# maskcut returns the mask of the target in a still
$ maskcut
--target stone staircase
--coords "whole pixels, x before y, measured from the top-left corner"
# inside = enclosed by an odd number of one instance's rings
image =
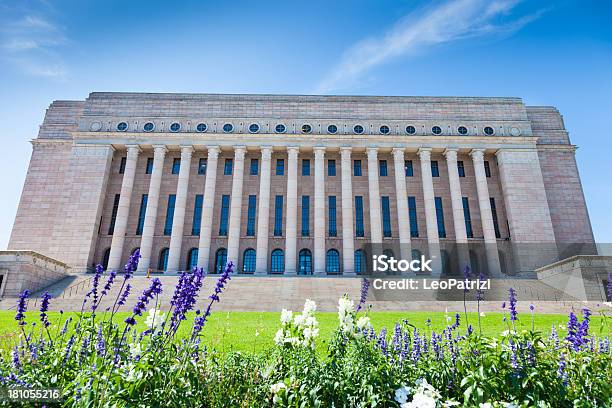
[[[215,310],[232,311],[279,311],[283,309],[300,310],[306,298],[315,300],[320,311],[336,311],[338,298],[347,293],[356,303],[360,297],[361,278],[337,277],[318,277],[258,276],[238,275],[232,277],[221,297],[221,302],[215,305]],[[485,301],[481,303],[481,311],[502,311],[501,304],[507,297],[508,289],[512,287],[516,289],[520,309],[527,311],[530,303],[535,304],[539,313],[565,313],[572,308],[579,310],[586,305],[535,279],[496,280],[491,290],[487,292]],[[448,311],[463,311],[463,291],[441,297],[436,291],[390,291],[370,290],[367,303],[372,305],[373,310]],[[83,301],[92,284],[92,273],[70,276],[34,294],[29,301],[28,310],[38,310],[41,294],[48,290],[52,295],[50,310],[80,311],[83,306]],[[138,297],[150,285],[150,279],[141,275],[135,275],[129,281],[132,287],[130,297],[121,310],[130,311]],[[177,275],[153,275],[161,280],[163,291],[159,298],[161,308],[167,310],[178,279]],[[195,309],[205,309],[209,297],[219,276],[210,275],[205,278]],[[102,311],[112,307],[119,293],[123,279],[123,275],[118,275],[111,290],[101,301],[98,310]],[[0,301],[0,309],[15,309],[17,298],[8,298]],[[475,292],[471,291],[467,296],[469,310],[476,310]],[[107,278],[104,274],[100,280],[98,292],[102,291]],[[89,310],[91,303],[85,304],[85,310]]]

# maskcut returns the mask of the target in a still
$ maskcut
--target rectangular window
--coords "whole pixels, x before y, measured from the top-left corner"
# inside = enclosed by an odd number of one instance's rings
[[[310,160],[308,159],[303,159],[302,162],[302,176],[310,176]]]
[[[146,169],[145,174],[152,174],[154,161],[154,158],[147,158]]]
[[[363,196],[355,196],[355,233],[356,237],[364,237],[364,225],[363,204]]]
[[[174,158],[173,160],[172,169],[171,173],[175,175],[180,173],[180,163],[181,162],[180,158]]]
[[[233,171],[233,159],[229,158],[227,158],[226,160],[225,158],[224,171],[224,175],[232,175]]]
[[[382,221],[383,221],[383,237],[390,237],[392,236],[390,216],[390,202],[388,196],[382,196],[381,199]]]
[[[414,177],[413,164],[412,160],[406,160],[405,163],[405,176],[408,177]]]
[[[119,169],[119,174],[124,174],[126,165],[126,160],[128,159],[124,156],[125,157],[121,157],[121,159]]]
[[[279,176],[283,176],[284,174],[284,159],[277,159],[276,164],[276,175]]]
[[[499,228],[498,217],[496,208],[495,199],[492,197],[490,197],[490,203],[495,233],[496,238],[501,238],[500,230]]]
[[[484,165],[485,173],[486,177],[490,178],[491,176],[491,172],[490,165],[489,161],[484,161]]]
[[[465,171],[464,162],[462,161],[458,161],[457,164],[458,169],[458,173],[459,177],[465,177]]]
[[[256,195],[249,195],[248,199],[247,222],[247,227],[246,236],[255,236],[255,226],[256,210],[256,206],[257,202]]]
[[[432,177],[439,177],[439,171],[438,162],[436,161],[431,161],[431,167]]]
[[[468,197],[462,197],[463,208],[465,224],[467,237],[469,238],[473,238],[473,231],[470,212],[469,203]]]
[[[168,202],[164,227],[164,235],[171,235],[172,231],[175,206],[176,196],[175,194],[171,194],[168,198]]]
[[[141,198],[141,200],[139,212],[138,222],[137,224],[136,235],[142,235],[143,231],[147,205],[148,198],[148,194],[143,194]]]
[[[259,163],[257,158],[253,158],[250,162],[250,175],[258,175]]]
[[[337,231],[336,208],[336,196],[329,196],[328,199],[328,236],[333,237],[337,237]]]
[[[206,174],[207,166],[207,158],[201,158],[199,159],[198,168],[198,175],[204,175]]]
[[[417,220],[416,199],[414,196],[408,196],[408,204],[410,224],[410,233],[413,238],[419,237],[418,224]]]
[[[309,196],[302,196],[301,230],[301,234],[304,238],[309,236],[309,202],[310,204]]]
[[[444,221],[444,215],[442,202],[442,198],[440,197],[435,197],[435,204],[437,221],[438,231],[439,238],[446,238],[446,233]]]
[[[335,160],[328,160],[328,176],[336,176],[336,164]]]
[[[113,204],[110,222],[109,227],[108,235],[113,235],[118,209],[120,198],[120,194],[116,194],[114,198],[114,202]]]
[[[361,160],[354,160],[353,163],[353,175],[356,176],[362,176],[362,165]]]
[[[227,236],[228,232],[228,224],[230,204],[230,195],[222,195],[221,212],[220,218],[219,235],[222,236]]]
[[[379,163],[379,176],[383,177],[388,176],[387,160],[380,160]]]
[[[274,236],[282,236],[282,231],[283,225],[282,227],[283,209],[283,196],[278,194],[275,198],[275,215],[274,232]]]
[[[194,211],[192,223],[192,228],[191,235],[195,236],[200,235],[203,203],[203,195],[199,194],[195,196]]]

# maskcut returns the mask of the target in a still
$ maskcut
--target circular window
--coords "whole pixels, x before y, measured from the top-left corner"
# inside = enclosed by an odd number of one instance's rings
[[[96,122],[91,123],[90,128],[90,130],[94,131],[98,131],[101,130],[102,126],[101,122],[96,121]]]
[[[414,126],[410,125],[406,127],[406,132],[407,134],[411,134],[411,135],[416,133],[416,128]]]
[[[154,123],[150,122],[148,122],[144,124],[143,129],[145,132],[149,132],[153,131],[155,127]]]
[[[512,127],[510,130],[510,134],[513,136],[520,136],[521,132],[519,128],[517,127]]]
[[[117,125],[117,130],[120,131],[126,131],[128,127],[128,126],[127,122],[119,122]]]
[[[260,129],[260,126],[256,123],[254,123],[249,125],[249,132],[252,133],[258,133]]]
[[[464,126],[459,126],[458,129],[458,133],[461,135],[466,135],[468,133],[468,129]]]
[[[327,128],[328,133],[332,134],[336,134],[338,130],[337,126],[333,124],[330,124]]]
[[[286,130],[286,126],[283,124],[277,124],[275,128],[275,132],[278,133],[284,133]]]
[[[380,126],[379,130],[381,134],[387,134],[391,131],[390,130],[389,126],[385,125],[381,125],[383,126]]]
[[[355,125],[353,129],[356,134],[362,134],[364,131],[364,127],[361,125]]]
[[[206,132],[207,128],[207,125],[204,123],[198,123],[196,127],[197,132]]]
[[[223,126],[223,130],[225,133],[229,133],[232,132],[234,127],[233,126],[231,123],[225,123]]]
[[[436,135],[440,135],[442,132],[441,128],[438,126],[433,126],[432,129],[432,133]]]
[[[170,125],[170,131],[173,132],[177,132],[179,131],[181,127],[180,123],[175,122]]]
[[[493,127],[489,126],[488,126],[484,128],[484,133],[487,135],[492,135],[494,134],[494,130]]]
[[[313,130],[312,129],[311,125],[307,124],[303,124],[305,125],[302,125],[301,129],[303,133],[309,133]]]

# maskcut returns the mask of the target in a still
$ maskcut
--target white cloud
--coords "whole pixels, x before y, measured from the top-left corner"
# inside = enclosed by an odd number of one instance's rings
[[[512,18],[511,14],[521,0],[451,0],[412,13],[402,18],[380,37],[366,39],[350,47],[331,71],[317,86],[314,93],[323,94],[346,88],[361,80],[362,76],[370,70],[395,58],[420,52],[431,46],[453,42],[469,38],[512,33],[537,18],[541,13]]]
[[[68,43],[63,28],[51,20],[43,11],[50,11],[43,1],[35,6],[20,4],[14,7],[0,3],[3,12],[0,18],[0,60],[14,66],[27,75],[58,79],[63,79],[66,74],[65,65],[58,48]]]

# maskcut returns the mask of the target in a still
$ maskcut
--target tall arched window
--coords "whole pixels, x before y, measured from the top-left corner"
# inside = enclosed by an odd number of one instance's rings
[[[158,267],[157,269],[161,271],[166,271],[167,267],[168,261],[169,248],[163,248],[160,252],[160,253],[158,261]]]
[[[187,269],[190,270],[197,266],[198,257],[199,249],[197,248],[191,248],[188,253],[187,264]]]
[[[103,254],[102,261],[101,263],[105,271],[108,267],[108,265],[110,254],[110,248],[107,248],[104,252]]]
[[[417,249],[412,249],[411,254],[412,260],[420,260],[422,255],[420,251]]]
[[[224,269],[226,265],[227,261],[227,251],[225,248],[221,248],[217,250],[215,257],[215,273],[220,274]]]
[[[276,249],[272,251],[271,256],[271,268],[270,272],[273,273],[283,273],[284,271],[284,254],[283,250],[279,249]]]
[[[469,252],[470,263],[471,265],[471,273],[475,276],[479,275],[480,273],[480,267],[477,253],[475,251],[471,250]]]
[[[244,251],[243,258],[243,273],[253,273],[255,272],[256,264],[256,253],[255,249],[249,248]]]
[[[364,252],[360,249],[359,249],[355,251],[354,256],[354,261],[355,273],[357,274],[361,274],[365,272],[365,268],[366,266],[365,261],[365,257]]]
[[[326,272],[329,274],[339,274],[340,272],[339,252],[335,249],[331,249],[327,251],[326,260]]]
[[[303,248],[305,249],[300,250],[299,255],[299,269],[298,273],[301,275],[308,275],[312,274],[312,255],[309,249]]]
[[[500,265],[500,269],[503,274],[508,274],[506,259],[505,254],[502,250],[498,250],[498,254]]]

